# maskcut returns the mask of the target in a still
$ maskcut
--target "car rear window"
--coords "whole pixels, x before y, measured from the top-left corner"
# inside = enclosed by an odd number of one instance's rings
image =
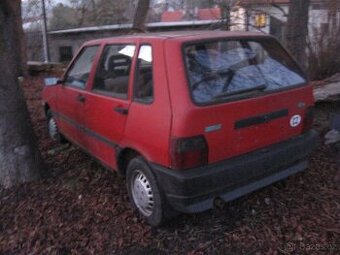
[[[305,84],[307,81],[304,75],[296,64],[276,40],[267,37],[267,39],[217,40],[206,42],[189,43],[184,46],[184,56],[188,79],[193,100],[197,103],[212,103],[234,98],[256,95],[300,85]]]

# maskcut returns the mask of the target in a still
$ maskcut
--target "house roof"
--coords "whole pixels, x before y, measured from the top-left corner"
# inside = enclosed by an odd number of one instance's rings
[[[241,5],[243,4],[247,5],[258,4],[289,4],[290,2],[290,0],[241,0]]]
[[[274,4],[283,5],[287,5],[292,1],[290,0],[241,0],[240,3],[242,5],[250,5],[267,4]],[[325,0],[311,0],[311,3],[321,3],[326,2]]]
[[[125,30],[130,29],[132,28],[132,24],[116,24],[112,25],[98,26],[90,27],[76,28],[70,29],[51,31],[48,33],[52,35],[63,34],[70,34],[74,33],[91,32],[104,31]],[[158,28],[175,27],[173,26],[182,27],[191,26],[195,27],[196,26],[200,26],[217,24],[221,21],[219,20],[196,20],[192,21],[185,21],[165,22],[161,22],[147,23],[146,26],[148,28]]]
[[[133,38],[138,39],[147,37],[150,38],[169,39],[173,39],[181,41],[194,41],[198,39],[202,40],[203,39],[209,39],[231,37],[235,38],[244,37],[257,37],[255,38],[262,37],[269,37],[269,35],[259,32],[254,32],[232,31],[206,30],[187,30],[185,31],[177,31],[161,32],[143,33],[139,33],[128,35],[122,35],[113,37],[97,39],[88,41],[85,45],[91,45],[101,43],[103,42],[110,43],[111,40],[116,40]]]

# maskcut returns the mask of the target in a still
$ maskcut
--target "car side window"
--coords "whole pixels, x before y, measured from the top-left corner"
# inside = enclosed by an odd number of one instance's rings
[[[71,86],[76,87],[81,89],[85,89],[87,81],[89,77],[91,68],[96,54],[99,47],[100,46],[88,46],[90,47],[85,47],[79,55],[69,70],[66,77],[65,81],[65,85],[67,86]]]
[[[129,78],[132,60],[135,53],[135,45],[128,45],[118,44],[116,45],[108,45],[105,47],[97,68],[94,85],[93,88],[94,92],[104,93],[110,96],[127,99],[128,90]]]
[[[153,100],[153,70],[152,51],[152,47],[149,45],[142,45],[139,50],[138,59],[136,67],[135,83],[134,90],[134,100],[138,102],[145,103],[151,103]]]

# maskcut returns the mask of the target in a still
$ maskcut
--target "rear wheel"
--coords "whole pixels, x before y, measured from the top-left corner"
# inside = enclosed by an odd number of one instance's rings
[[[127,187],[130,199],[133,206],[146,221],[149,224],[153,226],[158,226],[165,222],[169,218],[170,212],[174,211],[168,206],[165,197],[160,189],[156,179],[150,169],[147,163],[141,157],[137,157],[132,159],[128,165],[127,172]]]

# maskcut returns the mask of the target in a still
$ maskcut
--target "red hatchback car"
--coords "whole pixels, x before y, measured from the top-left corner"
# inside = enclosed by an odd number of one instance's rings
[[[50,86],[46,86],[43,92],[43,103],[48,122],[49,133],[52,138],[61,141],[67,140],[82,148],[101,162],[105,166],[126,176],[128,192],[133,205],[150,225],[158,225],[176,212],[195,213],[211,208],[215,198],[229,201],[301,171],[307,168],[307,156],[316,145],[317,135],[311,128],[313,117],[313,101],[312,88],[304,74],[278,42],[272,37],[257,33],[209,31],[190,31],[133,35],[91,41],[85,43],[71,63],[61,80]]]

